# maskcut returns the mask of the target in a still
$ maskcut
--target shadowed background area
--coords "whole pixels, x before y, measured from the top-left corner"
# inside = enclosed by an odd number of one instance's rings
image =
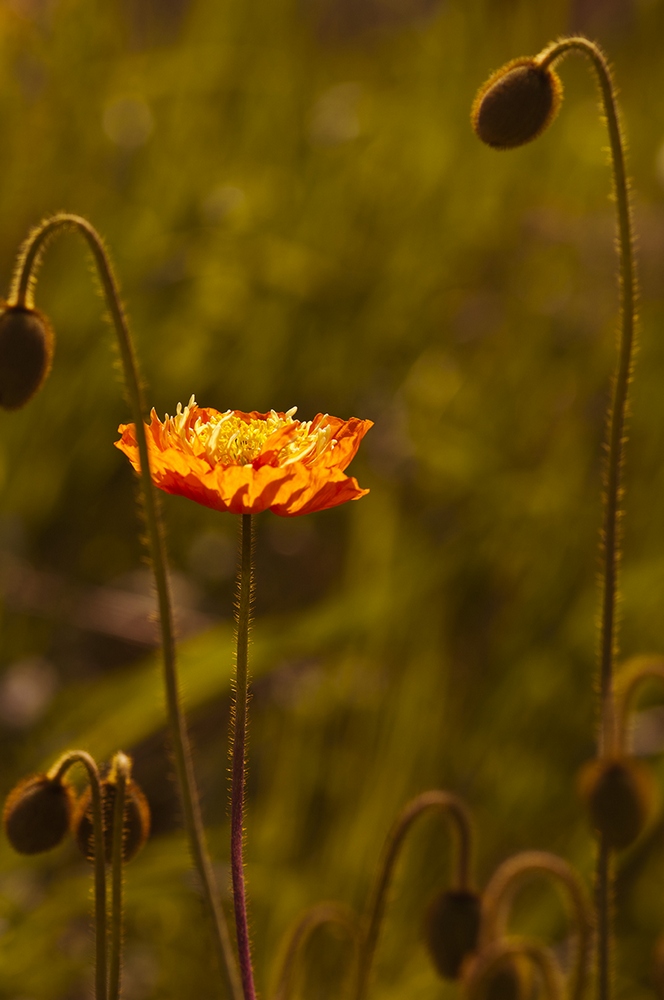
[[[362,907],[386,832],[403,802],[430,786],[463,794],[478,822],[477,878],[480,885],[509,853],[530,847],[561,852],[590,876],[594,852],[575,787],[577,769],[592,754],[601,450],[616,329],[614,210],[595,83],[582,59],[569,57],[560,68],[566,94],[558,120],[535,144],[500,155],[480,145],[468,125],[475,89],[500,65],[570,31],[585,31],[604,46],[614,65],[628,138],[641,271],[641,342],[630,425],[622,635],[623,653],[664,652],[663,269],[664,251],[664,3],[660,0],[255,0],[3,0],[0,4],[0,274],[8,287],[17,248],[33,224],[60,208],[86,216],[104,236],[115,262],[148,388],[147,397],[161,416],[194,393],[200,405],[251,410],[297,408],[302,420],[320,411],[376,421],[350,470],[372,493],[358,503],[299,519],[259,516],[246,858],[259,991],[267,996],[282,935],[304,907],[330,897]],[[2,793],[73,745],[106,759],[119,747],[130,754],[153,811],[153,839],[127,870],[125,1000],[219,996],[180,825],[165,732],[149,573],[143,562],[133,474],[112,441],[127,418],[113,345],[82,240],[67,234],[49,247],[35,297],[57,331],[56,362],[43,390],[24,411],[0,414],[0,780]],[[182,666],[204,808],[222,886],[228,885],[227,734],[237,520],[177,498],[163,498],[182,638]],[[0,995],[11,1000],[80,1000],[89,994],[92,947],[88,869],[69,844],[38,860],[19,858],[0,842]],[[378,957],[373,997],[415,999],[456,995],[438,980],[419,939],[427,899],[449,879],[449,836],[433,818],[416,829],[399,873]],[[620,864],[618,996],[655,997],[650,955],[664,923],[664,823],[658,818]],[[324,933],[313,941],[302,994],[315,1000],[338,996],[345,945]],[[564,942],[566,916],[546,891],[525,898],[516,926]],[[638,720],[638,749],[655,756],[664,745],[663,715],[652,706]]]

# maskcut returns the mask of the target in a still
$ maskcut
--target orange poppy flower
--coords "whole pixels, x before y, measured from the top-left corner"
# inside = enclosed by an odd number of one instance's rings
[[[227,411],[223,413],[211,408],[199,408],[192,396],[187,406],[178,405],[176,415],[161,422],[153,409],[150,424],[146,426],[152,480],[157,487],[169,493],[187,497],[213,509],[240,514],[254,514],[268,509],[281,516],[295,516],[325,509],[365,495],[369,490],[360,488],[356,480],[343,474],[373,422],[354,418],[347,421],[320,413],[310,422],[294,420],[295,407],[286,413]],[[135,470],[141,469],[134,423],[120,426],[121,439],[114,444],[128,456]]]

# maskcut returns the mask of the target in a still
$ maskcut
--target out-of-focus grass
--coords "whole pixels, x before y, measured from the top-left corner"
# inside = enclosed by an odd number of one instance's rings
[[[154,405],[161,414],[195,392],[200,404],[258,410],[298,405],[305,419],[320,410],[377,421],[351,470],[373,491],[362,502],[295,522],[259,517],[255,689],[249,781],[247,871],[259,984],[264,995],[281,935],[302,907],[331,896],[361,906],[385,832],[405,799],[433,784],[463,793],[477,818],[479,879],[511,851],[531,847],[560,851],[590,872],[592,851],[573,786],[576,769],[592,752],[599,469],[616,312],[613,210],[593,84],[580,60],[563,65],[566,99],[559,119],[537,143],[509,154],[482,149],[467,125],[471,97],[491,70],[586,22],[612,57],[629,137],[642,270],[642,337],[631,424],[625,554],[623,645],[626,653],[664,650],[661,598],[664,545],[662,448],[662,143],[662,4],[625,5],[623,22],[582,5],[455,1],[390,19],[379,6],[305,5],[269,0],[192,3],[167,22],[147,5],[17,1],[0,7],[0,107],[5,155],[0,165],[0,264],[8,282],[17,244],[40,216],[62,208],[86,215],[103,232],[114,255]],[[80,587],[124,583],[141,561],[131,473],[111,442],[128,413],[112,370],[114,354],[82,246],[66,236],[49,251],[36,296],[59,335],[54,370],[42,393],[22,412],[1,417],[2,551]],[[158,673],[132,645],[79,631],[65,603],[47,618],[12,592],[10,579],[2,620],[1,665],[7,673],[28,657],[44,657],[59,688],[44,715],[22,729],[3,724],[3,789],[71,744],[132,751],[158,820],[154,839],[127,872],[127,997],[215,996],[168,780]],[[68,847],[37,863],[16,858],[4,844],[0,853],[0,896],[4,901],[0,992],[8,997],[77,998],[85,994],[90,950],[84,870]],[[416,833],[399,877],[377,969],[376,997],[452,995],[435,981],[417,934],[431,887],[448,876],[448,844],[433,821]],[[204,803],[225,885],[226,720],[230,658],[227,623],[182,647]],[[174,498],[164,498],[173,565],[196,590],[191,600],[209,615],[230,619],[234,521]],[[660,821],[624,862],[620,884],[620,977],[630,997],[652,996],[648,955],[663,922]],[[563,934],[562,916],[534,903],[531,920],[555,937]],[[326,998],[334,987],[310,973],[306,996]]]

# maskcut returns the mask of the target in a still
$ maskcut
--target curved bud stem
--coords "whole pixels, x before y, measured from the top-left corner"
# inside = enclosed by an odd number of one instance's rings
[[[544,68],[571,52],[579,52],[589,58],[597,75],[608,129],[618,224],[621,332],[608,421],[608,451],[605,469],[602,590],[600,629],[600,730],[599,755],[610,756],[615,752],[616,728],[613,683],[613,672],[618,650],[616,605],[619,587],[622,505],[622,481],[629,385],[633,371],[637,286],[629,189],[625,166],[624,146],[615,92],[608,63],[599,46],[583,37],[574,36],[551,44],[536,59]],[[596,871],[596,898],[598,943],[597,956],[598,997],[609,1000],[611,979],[610,958],[612,887],[612,852],[600,837]]]
[[[111,775],[115,778],[115,796],[113,816],[112,861],[111,941],[108,1000],[119,1000],[120,992],[122,938],[122,891],[126,788],[131,776],[131,759],[122,752],[118,752],[113,758]]]
[[[212,924],[214,945],[228,994],[235,1000],[241,1000],[242,995],[225,916],[220,903],[212,867],[207,850],[188,737],[179,692],[172,604],[166,569],[164,533],[155,489],[151,480],[147,441],[144,422],[145,406],[133,343],[108,254],[98,233],[85,219],[75,215],[60,213],[42,222],[29,236],[20,253],[10,295],[10,304],[28,307],[32,304],[36,273],[48,241],[59,232],[74,230],[84,237],[92,253],[119,345],[126,388],[135,425],[140,458],[143,507],[147,531],[147,540],[156,586],[163,651],[164,682],[170,731],[183,810],[183,817],[193,859],[201,884],[207,913]]]
[[[76,764],[80,764],[86,769],[90,783],[93,820],[94,846],[95,920],[96,960],[95,967],[95,1000],[107,1000],[107,951],[106,947],[107,927],[106,894],[106,880],[104,850],[103,811],[100,776],[96,762],[87,752],[74,750],[66,752],[52,767],[47,774],[51,780],[61,780],[69,769]]]
[[[523,882],[534,875],[543,875],[561,884],[565,890],[570,902],[577,934],[577,943],[574,963],[570,977],[569,994],[570,1000],[582,1000],[587,984],[592,942],[592,920],[590,908],[579,876],[569,864],[557,856],[546,852],[531,851],[519,854],[509,858],[498,867],[486,887],[484,895],[484,916],[482,943],[484,948],[503,936],[510,906],[514,894]]]
[[[312,907],[303,914],[291,932],[282,958],[281,967],[273,1000],[290,1000],[292,993],[297,963],[312,935],[318,928],[328,925],[339,927],[347,936],[356,950],[359,944],[360,928],[356,914],[350,908],[335,902],[322,902]]]
[[[627,752],[629,715],[633,708],[640,689],[643,684],[651,680],[664,681],[664,657],[658,656],[641,656],[631,659],[623,668],[623,676],[619,678],[616,695],[616,747],[619,754]]]
[[[472,846],[472,825],[467,808],[459,797],[449,792],[433,790],[421,794],[409,802],[398,817],[388,835],[379,864],[378,875],[371,894],[365,919],[365,928],[360,947],[355,995],[355,1000],[364,1000],[387,900],[387,896],[395,866],[407,834],[417,818],[432,810],[442,812],[450,823],[456,835],[456,863],[453,875],[453,888],[467,891],[470,887],[470,877]]]
[[[482,987],[490,981],[491,976],[498,972],[516,958],[525,957],[537,970],[540,974],[543,991],[548,1000],[563,1000],[565,993],[563,980],[559,965],[549,950],[534,942],[518,938],[490,942],[474,959],[463,981],[464,992],[468,1000],[483,1000],[484,994]]]
[[[622,478],[629,385],[633,371],[637,286],[629,189],[626,173],[624,146],[615,93],[608,62],[598,46],[584,37],[576,36],[561,40],[551,45],[535,58],[543,69],[572,52],[582,53],[590,59],[598,79],[609,137],[618,226],[621,330],[617,365],[613,382],[612,400],[608,420],[608,453],[605,471],[605,503],[603,533],[603,584],[600,639],[601,754],[611,755],[614,746],[613,671],[618,649],[616,611],[620,562]]]

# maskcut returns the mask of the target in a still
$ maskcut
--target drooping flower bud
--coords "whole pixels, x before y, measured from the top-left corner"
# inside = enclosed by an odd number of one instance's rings
[[[628,847],[641,833],[647,820],[653,799],[653,777],[641,762],[632,757],[599,759],[590,762],[582,769],[579,780],[580,791],[588,807],[593,828],[604,836],[607,846],[618,850]]]
[[[150,829],[150,812],[146,798],[137,784],[129,778],[125,786],[124,822],[122,858],[125,863],[131,860],[139,851],[147,839]],[[94,860],[94,834],[91,790],[89,786],[79,799],[72,824],[72,829],[79,848],[85,857],[90,861]],[[101,782],[104,837],[104,853],[106,862],[110,864],[112,859],[114,814],[117,785],[114,778],[108,777]]]
[[[525,1000],[531,995],[533,987],[533,978],[531,968],[523,958],[519,956],[505,959],[495,971],[487,976],[486,980],[478,994],[484,1000]]]
[[[3,815],[3,823],[8,839],[16,851],[25,854],[34,854],[46,851],[58,845],[63,839],[69,828],[73,799],[72,787],[64,780],[41,774],[24,779],[15,787],[6,800]]]
[[[562,84],[559,77],[549,66],[543,67],[533,58],[520,58],[512,61],[492,75],[479,91],[473,104],[471,115],[472,125],[479,138],[494,149],[514,148],[535,139],[554,119],[559,109],[562,97]]]
[[[51,367],[54,345],[54,335],[49,322],[44,315],[32,308],[8,306],[0,313],[0,406],[6,409],[17,409],[25,405],[43,383]]]
[[[481,917],[481,900],[478,894],[464,890],[447,890],[436,895],[429,905],[425,920],[425,940],[431,958],[441,977],[453,980],[458,978],[464,960],[475,951],[478,943]]]

